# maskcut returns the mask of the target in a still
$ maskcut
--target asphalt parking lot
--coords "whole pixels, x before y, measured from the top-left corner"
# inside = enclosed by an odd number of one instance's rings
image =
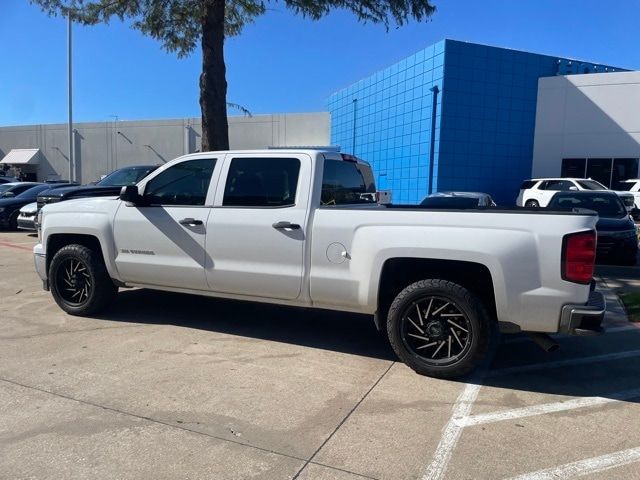
[[[32,267],[31,249],[36,239],[22,232],[0,232],[0,478],[41,478],[338,479],[455,479],[640,478],[640,325],[630,324],[614,301],[607,316],[608,334],[597,338],[562,338],[560,351],[548,355],[523,337],[502,338],[490,365],[465,381],[444,381],[419,376],[400,363],[366,317],[234,302],[144,290],[124,290],[111,311],[100,318],[81,318],[64,315],[41,285]]]

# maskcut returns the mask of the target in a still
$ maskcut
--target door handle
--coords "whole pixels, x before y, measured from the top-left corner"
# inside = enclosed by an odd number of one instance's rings
[[[302,227],[298,224],[291,223],[287,221],[278,221],[280,222],[273,223],[272,226],[273,228],[281,230],[289,229],[292,230],[298,230]]]
[[[181,225],[192,226],[196,226],[203,225],[203,221],[201,220],[197,220],[193,218],[185,218],[178,221]]]

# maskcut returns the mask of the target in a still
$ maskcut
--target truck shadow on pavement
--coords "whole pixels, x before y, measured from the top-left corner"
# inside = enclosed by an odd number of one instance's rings
[[[170,325],[285,343],[368,357],[388,361],[398,361],[385,336],[377,332],[370,316],[347,313],[278,306],[140,289],[121,291],[114,307],[100,318],[115,321],[147,324]],[[456,381],[463,383],[481,382],[483,386],[504,389],[504,407],[518,406],[517,391],[556,395],[560,396],[553,401],[563,401],[566,397],[599,397],[630,402],[640,402],[640,327],[596,337],[566,337],[558,339],[561,348],[553,353],[546,353],[531,341],[523,337],[501,336],[488,372],[480,381],[473,375]],[[431,380],[416,374],[416,382]]]
[[[386,360],[394,360],[395,356],[384,336],[377,332],[371,316],[322,310],[287,307],[276,305],[220,299],[194,295],[140,289],[136,290],[121,290],[113,308],[103,314],[101,318],[113,321],[179,326],[226,334],[287,343]]]

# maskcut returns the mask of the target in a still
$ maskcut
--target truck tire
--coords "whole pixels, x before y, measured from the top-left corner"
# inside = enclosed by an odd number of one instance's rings
[[[66,312],[72,315],[86,316],[98,313],[106,308],[113,301],[118,289],[111,279],[106,269],[101,253],[79,244],[71,244],[63,247],[54,255],[49,268],[48,276],[53,297],[57,304]]]
[[[469,373],[480,363],[486,352],[491,336],[491,323],[483,305],[470,291],[459,285],[449,281],[433,279],[429,279],[413,283],[400,292],[393,302],[389,310],[387,324],[387,332],[391,346],[402,361],[419,374],[440,378],[457,378]]]

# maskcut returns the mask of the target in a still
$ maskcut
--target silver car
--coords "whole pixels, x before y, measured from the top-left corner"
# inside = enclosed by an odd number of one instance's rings
[[[35,224],[37,211],[37,203],[33,202],[24,206],[19,210],[19,214],[17,220],[17,225],[19,229],[33,231],[37,230],[37,225]]]

